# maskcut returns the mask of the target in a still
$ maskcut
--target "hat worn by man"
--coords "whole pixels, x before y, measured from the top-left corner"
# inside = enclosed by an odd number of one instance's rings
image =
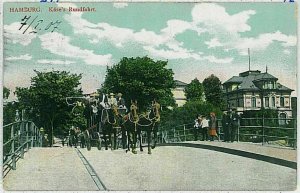
[[[122,96],[122,93],[118,93],[117,96],[120,97]]]
[[[114,93],[110,93],[110,96],[114,96]]]

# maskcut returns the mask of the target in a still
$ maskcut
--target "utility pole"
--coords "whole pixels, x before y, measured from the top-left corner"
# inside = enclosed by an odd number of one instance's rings
[[[250,67],[250,48],[248,48],[248,52],[249,64],[249,72],[251,70]]]

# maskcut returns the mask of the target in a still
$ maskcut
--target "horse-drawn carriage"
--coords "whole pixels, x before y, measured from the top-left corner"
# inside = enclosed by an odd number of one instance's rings
[[[146,133],[147,137],[148,145],[148,153],[151,153],[151,143],[152,134],[154,134],[154,139],[152,147],[155,147],[157,134],[156,136],[159,120],[159,113],[160,105],[154,100],[152,105],[148,112],[146,112],[139,114],[137,112],[137,101],[132,101],[129,112],[123,104],[119,106],[114,103],[103,103],[103,100],[100,104],[97,100],[92,101],[88,100],[85,104],[83,113],[87,121],[88,128],[80,134],[80,140],[83,148],[85,145],[89,151],[92,146],[96,146],[100,151],[102,147],[102,143],[103,141],[106,150],[110,144],[112,150],[117,149],[121,141],[123,149],[130,149],[131,147],[133,153],[136,153],[136,144],[138,140],[140,144],[140,149],[142,152],[142,143],[141,138],[142,132]]]
[[[97,150],[101,150],[102,141],[100,136],[100,132],[97,129],[98,124],[96,124],[91,127],[86,129],[83,133],[83,138],[81,139],[84,139],[86,146],[88,151],[90,151],[92,146],[94,145],[99,149]]]

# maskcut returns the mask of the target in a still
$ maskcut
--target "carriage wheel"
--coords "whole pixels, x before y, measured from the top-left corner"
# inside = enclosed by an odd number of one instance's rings
[[[97,141],[97,146],[98,150],[101,150],[102,146],[100,137]]]
[[[91,140],[88,140],[87,143],[87,150],[90,151],[91,149]]]

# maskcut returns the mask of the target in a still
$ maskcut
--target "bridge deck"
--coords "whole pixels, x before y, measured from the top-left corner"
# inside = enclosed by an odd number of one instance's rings
[[[97,187],[74,149],[70,148],[32,148],[29,152],[25,154],[24,159],[20,159],[17,163],[17,170],[11,170],[4,179],[4,189],[7,190],[77,190],[98,190]]]
[[[94,148],[90,151],[84,149],[80,149],[81,153],[87,160],[108,190],[294,190],[296,187],[296,170],[291,168],[278,165],[266,162],[211,150],[186,147],[175,147],[161,146],[153,150],[152,155],[147,155],[147,148],[135,155],[131,153],[126,153],[122,150],[110,151],[112,150],[104,150],[100,151]],[[4,180],[4,189],[9,190],[96,190],[98,189],[79,157],[74,148],[64,147],[62,148],[36,148],[31,150],[25,154],[25,159],[18,162],[17,170],[9,173]],[[232,149],[237,146],[244,151],[248,148],[248,150],[257,153],[265,153],[270,156],[281,157],[282,152],[285,152],[287,159],[293,160],[296,155],[296,150],[278,149],[276,150],[270,147],[263,147],[254,145],[228,144],[217,142],[193,142],[195,143],[212,145],[213,146],[231,146]]]

